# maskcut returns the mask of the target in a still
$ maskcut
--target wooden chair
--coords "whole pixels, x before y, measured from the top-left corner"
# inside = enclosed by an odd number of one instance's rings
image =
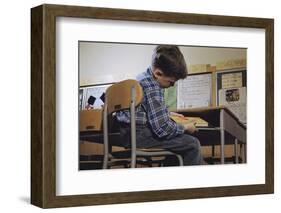
[[[145,159],[155,157],[159,157],[174,156],[179,160],[179,165],[183,166],[183,160],[180,155],[164,149],[138,149],[136,145],[136,131],[135,112],[135,108],[141,103],[143,96],[142,88],[139,83],[135,80],[124,80],[109,87],[106,91],[106,95],[105,102],[103,110],[103,120],[104,152],[103,169],[110,168],[115,158],[130,158],[130,167],[135,168],[139,158]],[[127,109],[130,111],[131,143],[130,148],[123,151],[114,152],[110,150],[111,139],[108,124],[108,118],[112,116],[113,112]]]

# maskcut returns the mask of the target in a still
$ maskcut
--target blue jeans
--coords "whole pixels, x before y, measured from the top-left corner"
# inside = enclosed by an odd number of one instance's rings
[[[177,154],[179,154],[183,157],[184,165],[199,165],[204,163],[201,153],[201,147],[200,143],[198,139],[188,134],[183,134],[176,137],[168,140],[166,139],[160,139],[156,137],[148,127],[137,127],[136,132],[136,136],[137,148],[159,148],[168,150]],[[129,128],[126,134],[126,138],[129,139],[130,135],[130,131]],[[124,128],[123,131],[124,133]]]

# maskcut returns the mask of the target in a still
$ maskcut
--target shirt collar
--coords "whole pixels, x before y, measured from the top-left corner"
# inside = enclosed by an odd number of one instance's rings
[[[150,65],[147,69],[147,72],[146,72],[149,76],[154,84],[157,85],[161,90],[164,88],[161,88],[159,82],[156,80],[154,78],[151,66]]]
[[[147,72],[153,79],[153,75],[151,66],[147,68]]]

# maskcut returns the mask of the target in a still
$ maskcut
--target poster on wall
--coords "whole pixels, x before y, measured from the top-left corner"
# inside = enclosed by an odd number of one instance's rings
[[[246,123],[246,96],[247,98],[246,90],[247,92],[246,87],[242,87],[240,88],[220,89],[219,92],[219,105],[223,105],[228,107],[239,119],[242,123]]]
[[[221,105],[228,107],[237,117],[242,123],[246,124],[247,122],[246,108],[247,106],[247,98],[246,75],[246,70],[240,70],[236,71],[228,71],[218,72],[217,75],[217,105],[219,106],[223,106]]]
[[[81,108],[81,109],[85,110],[94,109],[101,109],[104,104],[105,93],[106,89],[112,84],[108,84],[104,85],[92,86],[83,88],[83,97],[81,103],[82,103]],[[79,90],[81,91],[82,89]],[[79,93],[80,96],[80,91]]]
[[[208,74],[189,75],[186,79],[182,80],[179,80],[178,84],[177,97],[177,107],[178,109],[182,109],[198,107],[207,107],[211,105],[212,89],[212,77],[211,73],[206,73]]]

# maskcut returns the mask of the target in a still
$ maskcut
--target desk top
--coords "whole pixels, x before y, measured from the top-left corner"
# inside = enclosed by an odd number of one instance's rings
[[[244,128],[246,128],[245,124],[244,124],[238,119],[236,115],[225,106],[218,106],[214,107],[202,107],[194,108],[182,109],[175,111],[182,114],[186,116],[193,116],[200,117],[205,120],[209,123],[215,126],[219,126],[220,122],[220,111],[223,110],[233,118],[238,124]]]

